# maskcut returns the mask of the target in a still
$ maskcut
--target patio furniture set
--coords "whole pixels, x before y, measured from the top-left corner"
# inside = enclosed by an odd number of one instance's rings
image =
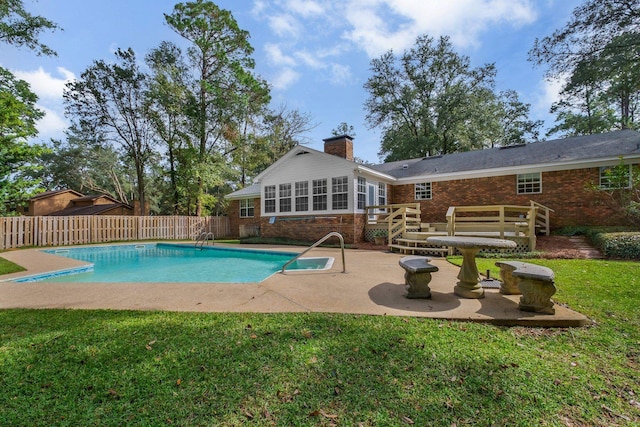
[[[500,274],[501,280],[500,293],[507,295],[522,294],[519,304],[519,309],[523,311],[554,315],[555,311],[551,297],[556,291],[553,271],[545,267],[518,261],[497,261],[496,266],[500,267]],[[515,247],[515,243],[509,240],[462,236],[429,237],[428,241],[437,244],[455,247],[462,253],[463,259],[454,293],[463,298],[483,298],[485,292],[480,282],[480,278],[476,262],[476,254],[483,249],[503,249]],[[429,285],[432,278],[431,274],[438,271],[438,267],[430,264],[431,258],[420,256],[408,256],[400,259],[399,264],[405,271],[406,298],[431,298],[431,291]]]

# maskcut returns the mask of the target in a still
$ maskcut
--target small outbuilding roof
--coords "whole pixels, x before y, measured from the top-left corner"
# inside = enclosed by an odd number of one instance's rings
[[[116,204],[108,204],[98,205],[82,206],[72,207],[68,208],[58,211],[47,214],[47,216],[73,216],[96,215],[102,214],[111,210],[123,208],[130,210],[134,209],[129,205],[121,203]]]

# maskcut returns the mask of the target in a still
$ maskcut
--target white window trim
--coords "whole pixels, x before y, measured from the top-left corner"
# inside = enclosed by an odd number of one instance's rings
[[[295,197],[294,206],[295,212],[309,212],[309,181],[299,181],[294,184]],[[306,199],[306,210],[298,210],[298,199]],[[305,183],[307,185],[301,185]]]
[[[311,210],[315,212],[319,212],[330,211],[329,206],[329,178],[320,178],[311,180],[312,184],[311,187],[312,187]],[[319,197],[324,196],[324,205],[325,205],[324,209],[316,209],[315,197]],[[322,188],[324,187],[325,192],[321,193],[316,193],[316,189]],[[324,186],[316,186],[315,183],[320,181],[324,181]]]
[[[432,188],[432,183],[430,182],[422,182],[420,183],[415,183],[414,186],[414,200],[431,200],[433,195]],[[427,186],[428,184],[428,189],[426,188],[421,188],[420,190],[420,194],[427,192],[427,197],[418,197],[419,195],[418,190],[418,186]]]
[[[542,181],[542,172],[531,172],[533,173],[516,174],[516,195],[542,194],[543,190]],[[520,191],[521,188],[520,177],[527,175],[531,176],[538,174],[539,191]],[[523,182],[522,185],[528,184]],[[529,181],[532,182],[534,181]]]
[[[349,209],[349,180],[348,176],[341,176],[337,177],[331,177],[331,211],[343,211]],[[340,201],[341,203],[346,202],[346,207],[342,207],[338,208],[335,207],[336,201],[334,197],[340,195],[344,199]]]
[[[278,209],[278,212],[281,212],[289,214],[293,211],[292,198],[292,187],[291,183],[282,183],[278,185],[278,201],[277,205]],[[289,210],[282,210],[283,205],[281,204],[288,199]]]
[[[627,189],[631,188],[632,180],[632,173],[633,169],[631,164],[628,165],[628,179],[626,187],[616,187],[609,185],[603,185],[603,172],[617,167],[618,166],[605,166],[599,168],[599,188],[603,190],[618,190]]]
[[[367,182],[366,177],[358,176],[356,182],[355,201],[356,205],[356,210],[363,212],[366,210],[367,186]],[[363,206],[364,207],[360,208],[360,196],[364,197],[363,198]]]
[[[255,212],[254,203],[255,199],[251,198],[249,199],[240,199],[239,202],[239,214],[240,218],[251,218],[255,217]],[[249,210],[251,210],[252,214],[248,216]],[[245,214],[243,216],[243,212],[244,210]]]

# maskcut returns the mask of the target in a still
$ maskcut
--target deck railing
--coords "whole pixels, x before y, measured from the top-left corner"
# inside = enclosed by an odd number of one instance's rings
[[[211,232],[218,236],[231,235],[228,217],[153,216],[47,216],[23,217],[0,217],[0,250],[29,246],[57,246],[98,243],[115,241],[150,240],[194,240],[202,231]]]
[[[365,229],[376,230],[384,230],[388,239],[389,244],[409,230],[420,228],[420,215],[421,211],[419,203],[409,203],[407,204],[397,204],[370,206],[366,206],[367,221]]]
[[[464,206],[450,207],[447,212],[447,231],[449,235],[469,234],[476,233],[480,236],[484,233],[497,235],[503,239],[508,236],[529,238],[529,251],[535,250],[536,238],[535,228],[536,224],[537,208],[534,206],[488,205],[486,206]]]
[[[534,201],[530,201],[531,207],[536,209],[535,224],[536,228],[540,230],[544,235],[549,236],[550,234],[550,213],[555,211],[548,207],[538,203]]]

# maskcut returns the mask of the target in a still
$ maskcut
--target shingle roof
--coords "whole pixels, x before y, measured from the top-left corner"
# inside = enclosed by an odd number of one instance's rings
[[[61,190],[53,190],[40,193],[32,197],[30,200],[34,201],[37,200],[50,197],[55,195],[62,194],[68,192],[72,193],[78,196],[82,196],[82,194],[74,190],[68,189],[63,189]]]
[[[252,184],[242,189],[232,192],[225,197],[232,199],[238,199],[254,197],[260,196],[261,192],[261,188],[259,184]]]
[[[73,199],[73,201],[93,201],[97,200],[101,198],[105,198],[116,203],[120,203],[119,201],[107,195],[103,194],[98,194],[94,195],[88,195],[80,197]]]
[[[47,214],[47,216],[70,216],[93,215],[97,215],[114,209],[123,207],[127,209],[134,209],[130,206],[122,203],[116,204],[108,204],[85,206],[72,207],[68,208],[58,211]]]
[[[632,130],[621,130],[603,134],[591,135],[552,140],[501,148],[496,148],[399,161],[391,162],[378,165],[366,166],[372,169],[390,175],[398,179],[482,170],[504,168],[512,168],[545,164],[578,162],[593,159],[614,158],[620,156],[629,156],[640,157],[640,133]]]

